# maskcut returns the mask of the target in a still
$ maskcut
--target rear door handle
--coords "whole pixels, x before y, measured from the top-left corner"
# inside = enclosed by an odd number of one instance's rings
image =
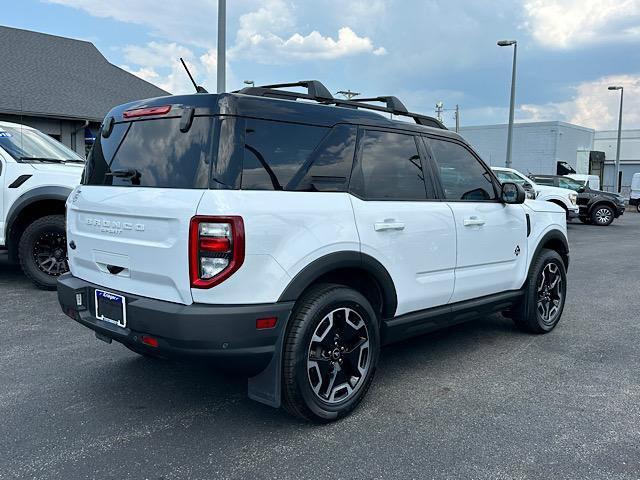
[[[471,216],[464,219],[463,224],[465,226],[481,226],[485,224],[485,220],[482,219],[476,216]]]
[[[397,231],[401,231],[405,229],[405,224],[401,222],[389,221],[385,220],[384,222],[378,222],[374,224],[375,231],[389,231],[393,230]]]

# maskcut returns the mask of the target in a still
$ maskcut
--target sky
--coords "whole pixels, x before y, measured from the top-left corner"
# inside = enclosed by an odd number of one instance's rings
[[[625,86],[624,128],[640,128],[640,0],[297,0],[227,0],[227,90],[242,89],[244,79],[263,84],[312,79],[320,80],[333,92],[350,89],[367,96],[396,95],[413,111],[433,116],[436,102],[442,101],[447,110],[460,105],[462,126],[507,123],[513,47],[497,47],[496,40],[511,39],[518,40],[518,76],[516,98],[516,121],[565,121],[596,129],[617,129],[620,92],[607,91],[609,85]],[[194,91],[177,58],[184,56],[198,82],[214,92],[216,87],[217,0],[181,0],[172,2],[153,0],[1,0],[3,25],[91,41],[113,63],[175,94]],[[444,112],[444,122],[451,127],[455,122],[451,110]]]

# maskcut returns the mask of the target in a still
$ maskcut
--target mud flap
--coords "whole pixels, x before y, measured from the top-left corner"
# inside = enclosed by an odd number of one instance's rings
[[[275,350],[270,362],[264,370],[255,376],[248,379],[248,397],[253,400],[278,409],[281,405],[281,387],[282,365],[283,345],[287,330],[286,325],[282,329],[275,345]]]

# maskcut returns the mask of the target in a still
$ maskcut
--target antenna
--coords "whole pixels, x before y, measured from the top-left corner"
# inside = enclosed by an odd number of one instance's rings
[[[180,57],[180,60],[183,66],[193,85],[197,93],[208,93],[208,92],[204,87],[197,85],[194,79],[187,66],[182,57]]]

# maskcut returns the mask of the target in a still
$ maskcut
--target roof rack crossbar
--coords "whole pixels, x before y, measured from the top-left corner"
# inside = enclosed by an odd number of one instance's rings
[[[307,89],[307,95],[310,97],[326,100],[332,100],[334,97],[330,92],[320,81],[314,80],[306,80],[297,82],[265,85],[253,88],[271,89],[275,89],[291,87],[302,87]]]
[[[381,102],[386,104],[386,108],[393,111],[394,114],[402,115],[408,113],[406,106],[395,96],[379,96],[381,97],[365,98],[355,98],[350,101],[357,102]]]
[[[393,114],[412,118],[417,124],[446,130],[444,124],[434,117],[409,112],[404,104],[396,96],[384,96],[346,100],[334,98],[327,88],[321,82],[314,80],[297,82],[248,87],[242,89],[235,92],[247,95],[281,98],[293,100],[302,99],[315,101],[321,103],[357,109],[364,109]],[[308,94],[279,89],[288,87],[300,87],[307,88]],[[367,102],[381,102],[386,106],[375,105]]]

